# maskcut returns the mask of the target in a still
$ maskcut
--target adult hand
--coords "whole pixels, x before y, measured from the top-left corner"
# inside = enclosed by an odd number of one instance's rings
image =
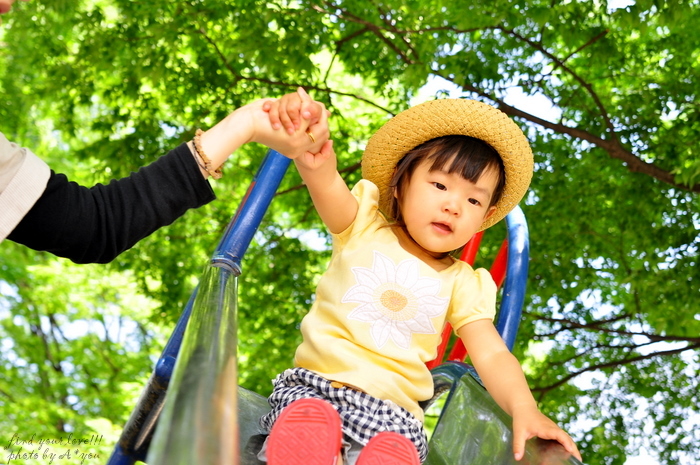
[[[321,102],[312,102],[319,114],[318,122],[311,124],[313,120],[301,119],[299,127],[290,134],[281,128],[277,129],[273,128],[268,114],[263,108],[266,104],[269,105],[275,102],[268,99],[253,102],[239,109],[247,115],[246,119],[252,127],[249,140],[263,144],[277,151],[290,158],[294,159],[307,152],[318,153],[329,138],[328,119],[328,113]]]
[[[328,112],[322,104],[313,100],[307,92],[300,86],[296,92],[287,94],[276,100],[267,101],[263,106],[263,110],[268,112],[273,129],[279,129],[283,127],[290,135],[301,128],[302,120],[307,120],[310,126],[319,122],[324,112]]]

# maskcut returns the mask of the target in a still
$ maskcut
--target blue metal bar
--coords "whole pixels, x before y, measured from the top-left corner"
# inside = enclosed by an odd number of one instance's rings
[[[518,206],[506,216],[508,235],[508,246],[507,271],[498,321],[496,327],[511,352],[514,346],[525,297],[529,257],[529,234],[526,220],[521,208]]]
[[[241,275],[241,260],[265,214],[290,163],[290,159],[275,151],[270,149],[267,154],[250,186],[242,203],[227,229],[211,260],[212,265],[228,268],[236,276]]]
[[[190,317],[197,293],[195,289],[164,349],[135,407],[109,460],[107,465],[132,465],[137,461],[145,460],[156,423],[162,409],[167,389]],[[227,269],[235,276],[241,275],[241,261],[290,163],[290,159],[275,151],[270,149],[265,157],[236,213],[229,224],[223,237],[212,256],[211,265]]]
[[[174,330],[169,339],[133,411],[109,460],[107,465],[132,465],[137,461],[145,460],[156,421],[163,406],[165,395],[172,373],[197,292],[195,288],[179,319]]]

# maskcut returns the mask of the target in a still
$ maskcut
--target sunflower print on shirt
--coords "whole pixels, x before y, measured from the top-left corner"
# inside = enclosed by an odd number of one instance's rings
[[[403,260],[397,265],[388,257],[375,250],[372,268],[360,267],[351,268],[357,284],[351,287],[342,298],[341,303],[359,303],[348,316],[349,319],[371,323],[370,334],[378,348],[382,348],[390,338],[400,348],[409,350],[412,334],[433,334],[437,332],[430,318],[438,316],[446,311],[450,299],[438,297],[441,286],[441,280],[420,276],[418,259]]]

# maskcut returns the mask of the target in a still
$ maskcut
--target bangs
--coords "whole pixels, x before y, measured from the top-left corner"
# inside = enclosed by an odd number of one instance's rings
[[[466,136],[446,136],[431,140],[427,144],[436,143],[432,148],[432,152],[428,157],[428,161],[432,162],[429,171],[444,171],[450,174],[457,173],[463,178],[471,182],[476,183],[483,173],[493,168],[499,175],[499,180],[504,177],[504,171],[502,161],[496,150],[482,140]]]

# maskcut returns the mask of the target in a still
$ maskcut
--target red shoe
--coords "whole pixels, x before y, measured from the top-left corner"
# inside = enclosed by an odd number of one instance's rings
[[[362,450],[359,455],[356,465],[420,465],[420,459],[417,450],[411,441],[407,438],[395,432],[381,432],[371,439]]]
[[[266,454],[269,465],[335,465],[341,448],[341,439],[342,435],[339,414],[329,403],[319,399],[308,398],[295,401],[284,409],[272,427],[268,441]]]

